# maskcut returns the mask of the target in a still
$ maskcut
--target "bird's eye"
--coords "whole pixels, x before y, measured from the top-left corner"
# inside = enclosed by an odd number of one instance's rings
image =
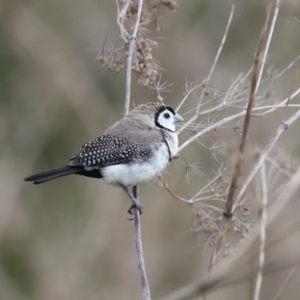
[[[164,116],[166,118],[170,118],[170,114],[169,113],[165,113]]]

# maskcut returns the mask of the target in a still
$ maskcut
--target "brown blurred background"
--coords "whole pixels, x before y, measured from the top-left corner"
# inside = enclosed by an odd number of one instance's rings
[[[141,299],[141,294],[134,247],[133,224],[127,220],[129,201],[123,192],[100,181],[77,176],[70,176],[37,186],[26,183],[22,179],[35,172],[64,164],[72,157],[83,143],[100,134],[122,116],[125,96],[125,71],[115,74],[104,70],[95,58],[107,35],[107,44],[120,45],[116,23],[116,3],[110,0],[30,0],[2,0],[0,4],[0,204],[0,299],[78,300],[83,299]],[[265,9],[262,2],[243,0],[223,1],[181,0],[175,14],[171,14],[167,9],[161,11],[163,32],[155,33],[160,44],[153,56],[166,71],[162,72],[163,81],[174,83],[164,101],[175,108],[183,97],[186,79],[201,82],[208,74],[223,35],[232,4],[236,6],[230,31],[211,84],[223,93],[241,72],[246,72],[252,65],[260,30],[264,21]],[[173,198],[163,189],[151,182],[141,187],[141,201],[144,206],[142,229],[145,259],[152,295],[156,299],[191,282],[199,280],[206,270],[210,249],[204,247],[208,240],[195,238],[191,230],[193,219],[190,207]],[[273,65],[275,69],[282,70],[300,53],[300,24],[293,16],[300,16],[300,4],[296,1],[285,1],[278,19],[267,62],[269,68]],[[195,176],[190,184],[186,182],[184,159],[175,160],[163,175],[175,193],[185,197],[191,196],[191,190],[196,190],[208,182],[206,177],[216,165],[205,148],[198,144],[193,144],[182,153],[189,162],[198,162],[203,175]],[[258,144],[270,138],[282,116],[279,112],[262,120],[254,121],[254,137]],[[300,155],[298,122],[280,142],[295,158]],[[157,100],[154,92],[137,84],[137,80],[133,77],[132,100],[136,105]],[[295,68],[271,88],[279,99],[287,97],[296,72]],[[209,299],[249,299],[244,285],[210,295]],[[289,286],[289,299],[299,299],[299,288],[296,281]],[[262,299],[270,299],[268,292],[277,283],[273,280],[263,291]],[[196,105],[189,101],[182,109],[182,114]],[[228,137],[234,137],[233,144],[239,139],[228,127]]]

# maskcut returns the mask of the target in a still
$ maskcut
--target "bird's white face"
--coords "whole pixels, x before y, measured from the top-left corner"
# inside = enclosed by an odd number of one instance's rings
[[[154,117],[156,118],[155,123],[156,126],[167,130],[173,132],[175,132],[175,124],[181,121],[183,121],[183,118],[177,113],[172,109],[168,107],[164,107],[161,111],[157,112],[156,116]]]

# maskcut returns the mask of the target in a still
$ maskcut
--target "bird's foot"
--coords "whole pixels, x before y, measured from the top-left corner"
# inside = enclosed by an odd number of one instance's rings
[[[135,209],[135,208],[139,211],[140,215],[142,215],[142,211],[143,207],[141,203],[137,201],[129,207],[128,212],[129,214],[133,215],[133,209]]]

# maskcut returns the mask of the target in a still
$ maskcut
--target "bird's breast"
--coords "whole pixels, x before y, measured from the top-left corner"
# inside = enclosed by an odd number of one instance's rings
[[[137,185],[152,179],[157,175],[164,169],[166,168],[169,162],[169,153],[168,146],[164,143],[160,143],[153,146],[152,151],[152,156],[147,159],[137,159],[127,164],[122,164],[104,167],[100,169],[103,176],[104,181],[109,184],[121,184],[126,186],[131,185]]]

